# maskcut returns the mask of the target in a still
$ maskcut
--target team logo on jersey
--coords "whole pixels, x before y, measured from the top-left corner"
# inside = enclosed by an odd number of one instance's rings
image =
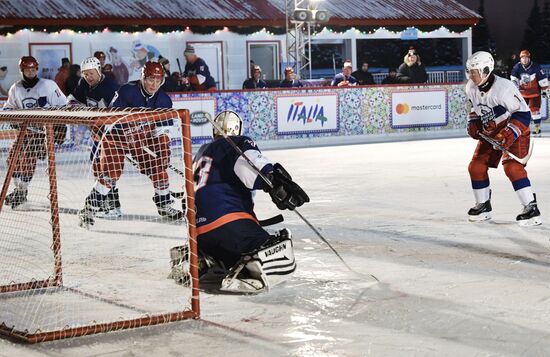
[[[190,114],[190,121],[192,125],[196,125],[198,126],[203,125],[210,121],[211,120],[211,116],[208,112],[200,111],[195,111]]]
[[[495,119],[495,115],[493,110],[492,108],[488,106],[483,104],[479,104],[479,108],[481,115],[480,115],[483,125],[486,126],[488,122]]]
[[[39,106],[38,101],[38,99],[28,97],[30,98],[26,98],[22,99],[22,104],[23,108],[28,109],[34,108]]]

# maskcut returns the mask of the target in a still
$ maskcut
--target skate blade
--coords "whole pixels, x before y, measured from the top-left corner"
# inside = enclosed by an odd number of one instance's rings
[[[488,212],[475,216],[469,215],[469,221],[472,222],[481,222],[491,220],[491,214]]]
[[[538,217],[532,217],[531,219],[523,220],[518,221],[518,225],[522,227],[524,227],[537,226],[542,224],[542,220],[540,216],[536,216]]]

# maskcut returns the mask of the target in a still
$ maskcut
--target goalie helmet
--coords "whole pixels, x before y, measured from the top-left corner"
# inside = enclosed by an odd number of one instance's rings
[[[81,64],[81,70],[82,72],[86,70],[95,69],[98,73],[100,75],[102,74],[100,61],[95,57],[89,57],[84,60]]]
[[[492,55],[488,52],[482,51],[478,51],[471,55],[468,59],[466,63],[466,73],[469,75],[472,70],[478,70],[482,79],[482,84],[487,79],[494,69],[495,63]]]
[[[163,83],[164,84],[165,77],[165,73],[164,69],[162,65],[156,62],[155,62],[150,61],[146,62],[142,69],[141,80],[145,80],[147,78],[151,77],[162,80],[161,87]]]
[[[238,114],[230,110],[226,110],[218,114],[214,119],[214,122],[217,124],[213,128],[213,136],[223,135],[234,136],[241,135],[242,129],[242,120]],[[216,126],[220,128],[217,130]],[[219,129],[222,130],[221,133]]]
[[[38,69],[39,64],[37,60],[32,56],[22,56],[19,62],[19,67],[21,72],[25,69],[29,69],[33,68]]]

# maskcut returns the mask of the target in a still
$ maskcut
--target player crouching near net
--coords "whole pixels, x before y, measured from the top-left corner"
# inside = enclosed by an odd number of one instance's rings
[[[466,65],[467,74],[469,78],[466,88],[466,94],[472,107],[469,115],[468,128],[468,134],[479,142],[468,168],[471,179],[476,205],[468,211],[469,219],[473,221],[490,220],[492,208],[490,203],[491,193],[488,172],[489,167],[496,168],[501,158],[506,175],[510,180],[524,209],[516,218],[520,226],[540,225],[542,223],[535,195],[532,190],[525,168],[525,162],[521,164],[518,160],[528,157],[530,144],[530,128],[531,114],[528,106],[515,85],[509,80],[493,75],[494,60],[491,54],[487,52],[481,51],[475,53],[468,58]]]
[[[85,207],[79,214],[81,226],[86,228],[94,224],[94,216],[104,206],[110,192],[119,180],[124,168],[125,158],[128,153],[136,163],[141,173],[149,177],[153,184],[155,193],[153,199],[160,216],[175,220],[181,220],[184,213],[172,207],[174,201],[170,196],[168,168],[170,161],[170,144],[169,129],[173,124],[173,119],[160,122],[135,122],[115,125],[110,131],[104,134],[94,133],[101,138],[100,173],[91,192],[85,200]],[[169,96],[160,88],[164,82],[165,76],[163,67],[155,62],[147,62],[142,69],[141,80],[129,83],[121,87],[114,96],[111,107],[127,108],[131,107],[156,109],[161,108],[172,108],[172,102]]]
[[[194,175],[199,257],[199,274],[203,275],[212,266],[214,260],[230,270],[222,281],[220,290],[237,293],[257,293],[268,290],[272,286],[285,280],[296,268],[290,231],[284,228],[272,236],[261,227],[253,210],[253,190],[262,189],[269,193],[273,201],[279,209],[294,209],[309,201],[309,197],[293,180],[280,164],[272,164],[260,151],[252,139],[241,135],[242,120],[234,111],[224,111],[215,118],[213,131],[214,141],[201,147],[195,157],[193,168]],[[171,277],[180,283],[185,283],[189,266],[187,246],[171,248],[172,266]]]

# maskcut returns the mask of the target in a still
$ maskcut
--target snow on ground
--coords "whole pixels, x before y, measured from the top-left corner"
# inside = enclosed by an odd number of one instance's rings
[[[291,280],[267,293],[256,296],[236,296],[201,293],[202,320],[184,322],[23,347],[0,339],[0,356],[78,355],[82,356],[258,356],[460,356],[548,355],[550,348],[550,221],[547,217],[550,210],[550,137],[537,138],[533,156],[527,167],[545,222],[540,227],[519,228],[514,220],[521,207],[501,167],[490,172],[493,191],[493,221],[475,224],[468,222],[466,212],[473,204],[467,166],[476,144],[472,139],[464,138],[267,151],[266,156],[282,163],[311,196],[312,201],[299,210],[333,245],[355,271],[375,275],[381,282],[373,286],[365,276],[349,271],[295,214],[285,212],[285,225],[293,231],[298,269]],[[266,195],[260,192],[256,209],[261,219],[277,212]]]

